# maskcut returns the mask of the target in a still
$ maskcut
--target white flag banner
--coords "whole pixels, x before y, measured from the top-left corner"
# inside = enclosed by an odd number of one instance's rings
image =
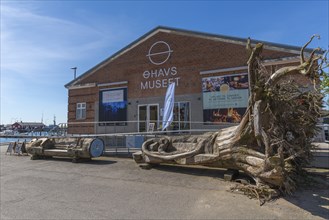
[[[172,83],[168,86],[165,98],[164,106],[163,121],[162,125],[163,123],[162,131],[163,131],[172,123],[173,119],[174,98],[175,87],[175,83]]]

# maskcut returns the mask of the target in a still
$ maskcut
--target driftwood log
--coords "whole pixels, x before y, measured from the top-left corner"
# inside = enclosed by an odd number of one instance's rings
[[[55,157],[67,157],[72,158],[72,162],[77,162],[85,160],[90,160],[93,158],[99,157],[103,154],[104,148],[104,143],[102,139],[96,138],[79,138],[68,137],[64,138],[46,138],[34,139],[27,143],[26,148],[27,153],[31,155],[31,159],[34,160],[39,159],[43,159]]]
[[[312,147],[311,140],[317,132],[316,125],[319,117],[323,96],[319,88],[319,74],[326,64],[326,56],[318,47],[306,56],[303,52],[315,36],[310,39],[300,50],[300,65],[284,67],[277,70],[271,70],[262,65],[261,54],[264,45],[259,43],[252,47],[248,38],[247,49],[250,53],[248,63],[248,72],[250,93],[247,110],[239,125],[214,132],[201,135],[181,136],[169,136],[147,140],[142,147],[142,151],[134,154],[135,162],[152,164],[169,163],[192,165],[201,165],[240,170],[252,177],[255,181],[256,185],[241,186],[240,190],[248,191],[256,197],[268,198],[281,192],[290,193],[296,188],[297,177],[303,172],[302,168],[310,160]],[[300,85],[295,78],[304,77],[310,82],[306,85]]]

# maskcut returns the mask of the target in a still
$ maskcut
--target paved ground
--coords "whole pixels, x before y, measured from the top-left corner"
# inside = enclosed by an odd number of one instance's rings
[[[143,170],[131,159],[126,158],[106,157],[86,163],[71,163],[71,160],[64,159],[38,160],[33,161],[27,156],[9,156],[4,153],[5,147],[1,147],[1,219],[139,219],[291,219],[329,219],[329,199],[328,182],[329,170],[315,170],[321,173],[320,183],[311,188],[298,191],[293,196],[279,199],[259,207],[258,200],[250,200],[244,195],[227,192],[233,184],[223,181],[224,170],[167,166],[163,165],[149,170]]]

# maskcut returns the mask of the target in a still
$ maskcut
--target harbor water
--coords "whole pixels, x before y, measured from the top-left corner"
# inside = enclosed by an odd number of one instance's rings
[[[48,132],[28,132],[30,133],[19,134],[15,137],[9,136],[11,137],[8,137],[4,136],[0,137],[0,144],[1,146],[6,145],[10,142],[28,142],[32,140],[34,138],[30,137],[33,136],[35,138],[47,136],[49,135]]]

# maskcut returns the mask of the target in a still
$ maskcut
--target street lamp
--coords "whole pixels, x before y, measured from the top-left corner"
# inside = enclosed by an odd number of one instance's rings
[[[70,68],[74,70],[74,79],[76,79],[76,73],[77,67],[72,67],[74,68]]]

